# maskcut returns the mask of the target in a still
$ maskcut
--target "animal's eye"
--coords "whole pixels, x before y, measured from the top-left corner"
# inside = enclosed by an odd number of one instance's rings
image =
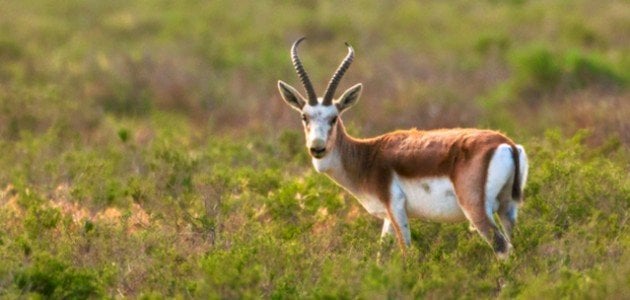
[[[330,124],[333,125],[337,122],[338,117],[336,116],[335,116],[331,119]]]

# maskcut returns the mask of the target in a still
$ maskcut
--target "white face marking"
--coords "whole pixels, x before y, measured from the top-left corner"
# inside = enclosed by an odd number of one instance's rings
[[[306,139],[306,146],[309,150],[314,149],[320,150],[322,152],[309,152],[316,159],[322,159],[331,149],[333,132],[339,113],[335,105],[324,106],[320,104],[313,106],[306,104],[302,110],[303,118],[303,124],[305,129]]]
[[[406,199],[406,206],[407,214],[411,217],[415,217],[431,221],[446,222],[454,222],[464,220],[465,216],[459,204],[454,189],[453,183],[447,177],[439,177],[416,179],[408,179],[395,175],[392,184],[397,185],[404,194]]]

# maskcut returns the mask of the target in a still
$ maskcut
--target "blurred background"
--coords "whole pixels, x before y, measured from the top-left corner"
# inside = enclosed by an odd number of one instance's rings
[[[304,35],[308,38],[299,51],[319,94],[346,52],[344,41],[353,44],[357,58],[341,84],[340,91],[359,81],[366,86],[360,104],[344,117],[354,132],[361,135],[379,134],[395,128],[427,128],[467,126],[490,127],[520,135],[538,135],[550,127],[572,132],[581,127],[594,132],[589,139],[597,145],[612,137],[627,146],[630,141],[630,94],[627,89],[630,78],[630,9],[625,1],[456,1],[445,3],[438,1],[298,1],[290,4],[280,1],[70,1],[57,2],[31,1],[4,1],[0,6],[0,136],[14,140],[26,131],[37,134],[59,125],[85,138],[95,138],[107,118],[141,120],[161,112],[187,120],[195,130],[209,134],[275,133],[287,129],[299,129],[299,118],[282,103],[275,86],[279,78],[301,89],[288,55],[292,41]]]
[[[630,222],[630,5],[627,0],[341,1],[198,1],[0,0],[0,298],[57,298],[61,299],[159,297],[210,299],[271,298],[373,299],[464,298],[627,298],[630,293]],[[365,84],[361,100],[342,117],[351,135],[366,137],[404,128],[477,127],[501,130],[526,147],[531,165],[524,203],[514,237],[515,255],[505,263],[497,264],[489,246],[463,224],[411,223],[413,245],[405,258],[396,251],[384,252],[384,265],[376,262],[381,221],[367,214],[355,199],[322,175],[314,172],[305,150],[300,117],[281,100],[276,87],[279,78],[303,92],[288,55],[292,43],[301,36],[309,38],[300,46],[300,55],[320,96],[346,51],[345,41],[355,47],[355,60],[338,88],[338,93],[358,82]]]

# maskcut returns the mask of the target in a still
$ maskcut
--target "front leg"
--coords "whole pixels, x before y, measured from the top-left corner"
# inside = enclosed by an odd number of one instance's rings
[[[394,239],[398,240],[398,237],[395,229],[394,228],[393,224],[390,220],[389,217],[387,217],[383,219],[383,224],[380,239],[378,243],[383,244],[387,241],[389,242],[388,238],[392,236],[394,237]],[[387,247],[391,244],[387,243]]]
[[[385,218],[383,224],[381,235],[381,242],[388,236],[393,235],[394,233],[394,229],[393,229],[391,221],[387,218]]]
[[[382,230],[381,235],[379,242],[380,244],[380,248],[377,254],[377,263],[380,264],[382,263],[382,255],[381,251],[386,251],[386,253],[390,253],[390,249],[391,243],[390,244],[388,239],[386,245],[385,243],[386,239],[390,236],[395,234],[394,229],[392,225],[392,223],[388,218],[384,218]],[[387,247],[382,247],[385,245]]]
[[[385,232],[385,225],[387,225],[387,221],[389,221],[390,225],[393,229],[392,231],[395,233],[399,244],[404,254],[406,247],[411,245],[411,235],[408,220],[406,209],[406,199],[405,195],[398,185],[393,184],[391,189],[389,205],[388,206],[388,219],[384,222],[383,232]]]

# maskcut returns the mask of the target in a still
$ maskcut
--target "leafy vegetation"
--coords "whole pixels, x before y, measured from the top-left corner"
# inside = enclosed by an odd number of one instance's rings
[[[630,92],[630,62],[627,26],[630,11],[622,1],[477,1],[330,2],[304,1],[297,3],[213,1],[205,4],[193,1],[69,1],[58,3],[30,0],[0,2],[0,273],[0,298],[174,298],[622,298],[630,294],[630,176]],[[413,245],[404,258],[391,240],[379,246],[380,221],[368,215],[352,197],[310,167],[297,117],[277,96],[276,79],[297,82],[287,54],[292,40],[303,35],[309,36],[301,55],[315,85],[321,88],[345,52],[342,42],[349,40],[358,54],[342,85],[363,82],[366,89],[360,104],[343,116],[352,134],[366,136],[406,127],[481,126],[503,130],[528,149],[531,167],[525,199],[514,235],[515,254],[506,262],[497,262],[488,246],[464,224],[411,223]]]

